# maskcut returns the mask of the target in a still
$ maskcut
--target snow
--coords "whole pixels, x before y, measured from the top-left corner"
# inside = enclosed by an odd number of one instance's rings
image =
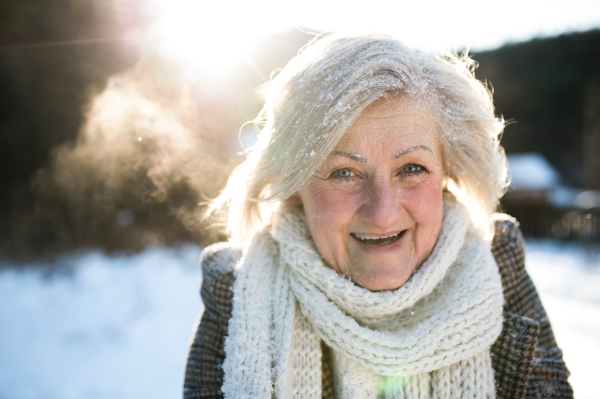
[[[558,185],[548,193],[548,199],[550,203],[556,207],[574,207],[582,209],[600,208],[600,190],[586,190],[576,189]]]
[[[587,246],[543,240],[528,240],[526,263],[529,272],[540,294],[541,299],[553,328],[558,345],[563,351],[565,361],[571,373],[570,381],[573,387],[576,399],[594,399],[598,397],[596,382],[598,368],[596,363],[600,356],[600,248],[597,244]]]
[[[559,181],[560,177],[558,173],[546,159],[541,154],[533,152],[533,153],[512,154],[507,156],[509,171],[509,175],[512,179],[511,188],[515,190],[541,190],[553,188]]]
[[[185,358],[192,329],[201,309],[198,291],[200,275],[197,265],[200,249],[192,245],[177,249],[153,248],[134,256],[108,256],[97,251],[64,258],[60,262],[72,265],[72,272],[46,276],[38,269],[29,268],[22,271],[10,269],[0,270],[0,398],[7,399],[47,398],[56,399],[181,397]]]
[[[140,398],[155,397],[174,398],[182,396],[182,382],[189,339],[202,306],[198,293],[200,275],[197,264],[200,248],[195,246],[184,246],[180,248],[152,248],[133,256],[112,256],[94,251],[77,255],[66,256],[57,262],[67,271],[46,275],[41,268],[28,267],[18,270],[10,268],[0,269],[0,397],[6,399],[46,398],[51,399]],[[566,361],[572,373],[571,381],[578,399],[596,397],[593,374],[596,369],[589,360],[600,358],[600,280],[600,249],[556,242],[528,240],[527,265],[545,306]]]
[[[570,207],[574,206],[575,200],[583,191],[579,189],[576,189],[560,185],[558,185],[548,193],[548,199],[551,204],[556,207]]]

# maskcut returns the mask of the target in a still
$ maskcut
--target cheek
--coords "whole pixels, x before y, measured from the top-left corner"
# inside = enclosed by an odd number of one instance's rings
[[[301,191],[301,196],[305,211],[310,223],[314,237],[317,230],[324,231],[341,230],[349,223],[360,204],[357,192],[351,193],[345,192],[341,190],[315,184],[311,184]]]
[[[431,232],[436,239],[442,217],[443,189],[443,179],[440,177],[434,177],[422,183],[405,191],[403,196],[404,200],[404,204],[413,219],[422,230],[435,230]]]
[[[442,178],[438,179],[433,179],[418,186],[408,192],[405,198],[405,205],[416,225],[414,236],[414,247],[418,260],[418,264],[422,264],[429,256],[435,244],[441,225],[443,209],[443,197]]]

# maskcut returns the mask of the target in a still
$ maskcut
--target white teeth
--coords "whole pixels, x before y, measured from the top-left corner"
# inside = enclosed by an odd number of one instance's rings
[[[361,240],[369,240],[382,239],[392,237],[394,237],[400,234],[400,232],[393,235],[377,237],[373,237],[365,235],[357,234],[359,233],[354,233],[355,237]]]

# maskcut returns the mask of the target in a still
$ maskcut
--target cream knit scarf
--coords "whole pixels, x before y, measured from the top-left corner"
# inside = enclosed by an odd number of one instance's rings
[[[321,339],[333,349],[336,398],[495,398],[494,381],[489,348],[501,332],[503,295],[500,277],[489,244],[472,227],[465,207],[453,200],[445,200],[442,227],[431,255],[403,286],[393,291],[372,292],[357,286],[325,265],[312,240],[302,211],[292,206],[282,207],[275,217],[272,228],[256,235],[237,266],[233,295],[233,310],[225,345],[226,359],[224,363],[225,380],[222,388],[226,398],[321,398]]]

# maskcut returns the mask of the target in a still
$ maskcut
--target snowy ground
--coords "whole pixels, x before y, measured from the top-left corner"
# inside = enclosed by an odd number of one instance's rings
[[[109,257],[96,251],[64,260],[74,265],[73,273],[44,277],[36,270],[17,271],[7,270],[0,272],[0,399],[93,399],[180,398],[186,353],[193,326],[202,307],[198,292],[200,276],[197,261],[201,250],[197,247],[188,246],[178,250],[154,248],[134,256]]]
[[[559,346],[563,351],[564,358],[571,373],[570,381],[577,399],[597,399],[599,395],[595,384],[599,369],[596,362],[600,359],[600,246],[587,247],[570,244],[560,244],[550,241],[537,241],[529,240],[527,244],[527,256],[526,265],[537,287],[551,323]]]
[[[23,270],[0,269],[0,399],[15,399],[176,398],[180,397],[187,346],[195,322],[202,306],[198,296],[199,273],[197,263],[200,248],[187,246],[178,249],[154,248],[134,256],[108,256],[96,251],[64,258],[61,262],[71,265],[71,271],[45,276],[36,267]],[[595,398],[597,394],[592,386],[597,368],[589,361],[600,359],[600,249],[588,250],[578,245],[563,245],[547,241],[528,241],[528,268],[538,287],[568,365],[572,372],[571,380],[578,399]]]

